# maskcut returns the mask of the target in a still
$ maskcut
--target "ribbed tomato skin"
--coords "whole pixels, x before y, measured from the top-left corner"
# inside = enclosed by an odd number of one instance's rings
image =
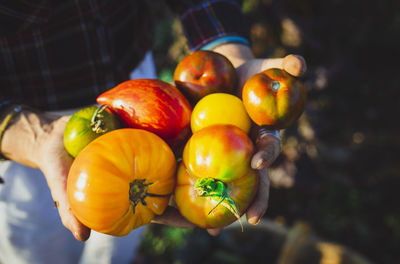
[[[68,199],[73,213],[83,224],[96,231],[117,236],[127,235],[131,230],[150,222],[154,216],[162,214],[168,205],[169,197],[173,192],[176,181],[176,161],[173,153],[169,146],[159,137],[153,133],[139,129],[126,128],[112,131],[97,138],[87,145],[79,154],[74,161],[69,172],[67,186]],[[147,196],[144,203],[139,203],[134,207],[130,198],[130,184],[136,180],[143,180],[149,184],[147,192],[164,196],[156,197]]]
[[[179,141],[184,140],[190,131],[190,118],[192,110],[191,106],[187,100],[175,86],[161,80],[153,79],[135,79],[126,81],[107,91],[97,97],[97,103],[109,106],[121,119],[128,127],[144,129],[158,135],[172,145],[180,143]]]

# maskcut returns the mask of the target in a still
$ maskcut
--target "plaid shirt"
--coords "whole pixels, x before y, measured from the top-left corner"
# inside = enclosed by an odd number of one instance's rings
[[[150,1],[142,0],[67,0],[62,1],[40,0],[27,1],[19,0],[0,2],[0,102],[8,100],[29,105],[42,110],[55,110],[71,108],[94,103],[97,96],[104,91],[129,78],[129,73],[142,59],[146,51],[151,49],[153,29]],[[247,29],[240,5],[237,1],[220,0],[208,1],[180,1],[172,0],[167,3],[181,15],[182,24],[190,47],[195,50],[217,38],[225,36],[238,36],[247,37]]]

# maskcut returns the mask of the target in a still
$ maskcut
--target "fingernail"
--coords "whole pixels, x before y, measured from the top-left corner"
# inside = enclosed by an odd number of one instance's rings
[[[262,159],[259,159],[256,163],[256,164],[255,168],[258,169],[262,169],[263,165],[263,163],[264,163]]]
[[[75,239],[80,240],[81,240],[79,235],[77,231],[76,231],[74,232],[73,233],[73,234],[75,238]]]
[[[73,231],[73,234],[76,240],[77,239],[79,241],[83,242],[87,240],[88,239],[88,235],[85,231],[83,234],[79,234],[76,230],[74,233]]]
[[[256,225],[260,222],[261,218],[257,217],[253,217],[249,219],[248,222],[253,225]]]

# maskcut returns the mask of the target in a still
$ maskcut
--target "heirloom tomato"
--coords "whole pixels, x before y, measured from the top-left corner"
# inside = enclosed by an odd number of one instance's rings
[[[300,117],[304,110],[307,96],[305,87],[299,79],[289,75],[286,71],[275,68],[273,68],[254,75],[245,82],[242,92],[242,99],[245,107],[251,119],[259,126],[265,126],[270,129],[283,129],[288,127]]]
[[[206,50],[197,50],[188,55],[179,62],[174,72],[174,80],[176,85],[193,104],[206,95],[217,92],[235,93],[238,83],[238,77],[235,69],[231,62],[222,54]]]
[[[105,106],[91,106],[80,109],[72,115],[67,124],[64,133],[64,147],[71,156],[76,157],[81,150],[90,142],[96,138],[110,131],[120,128],[122,125],[119,119]]]
[[[234,125],[240,128],[247,133],[250,131],[251,121],[245,109],[242,101],[237,97],[233,95],[225,93],[214,93],[206,96],[199,100],[193,109],[191,120],[191,128],[193,133],[205,127],[216,124],[229,124]]]
[[[129,127],[143,129],[157,134],[173,147],[184,141],[190,132],[190,118],[192,109],[188,101],[176,87],[164,81],[155,79],[136,79],[124,82],[98,96],[97,101],[100,104],[104,104],[110,107],[113,112]]]
[[[214,125],[202,129],[193,134],[185,146],[183,155],[183,159],[178,172],[177,185],[175,189],[175,198],[176,204],[179,210],[184,217],[193,223],[201,227],[208,228],[222,227],[231,223],[236,219],[240,220],[240,216],[244,213],[252,201],[256,193],[258,186],[258,176],[256,171],[250,168],[250,159],[253,152],[253,144],[248,136],[244,131],[233,125]]]
[[[74,161],[69,172],[67,186],[68,199],[73,213],[84,225],[98,232],[118,236],[127,235],[131,230],[148,223],[157,215],[162,214],[167,206],[175,184],[176,161],[173,153],[169,146],[159,137],[153,133],[140,129],[125,128],[112,131],[97,138],[87,145],[79,154]]]
[[[177,185],[175,189],[175,198],[177,206],[180,212],[187,220],[200,227],[205,228],[214,228],[223,227],[230,224],[236,220],[245,212],[253,200],[258,188],[258,176],[256,171],[251,169],[241,177],[231,181],[220,181],[213,178],[198,178],[192,175],[182,162],[178,168],[177,179]]]

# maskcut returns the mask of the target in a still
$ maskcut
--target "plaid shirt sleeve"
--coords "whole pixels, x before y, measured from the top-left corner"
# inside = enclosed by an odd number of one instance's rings
[[[230,37],[236,42],[240,39],[245,40],[242,43],[249,40],[249,30],[246,18],[242,11],[241,7],[242,1],[228,0],[220,0],[198,1],[182,0],[184,1],[169,1],[170,4],[178,11],[189,47],[193,50],[197,50],[219,38]]]

